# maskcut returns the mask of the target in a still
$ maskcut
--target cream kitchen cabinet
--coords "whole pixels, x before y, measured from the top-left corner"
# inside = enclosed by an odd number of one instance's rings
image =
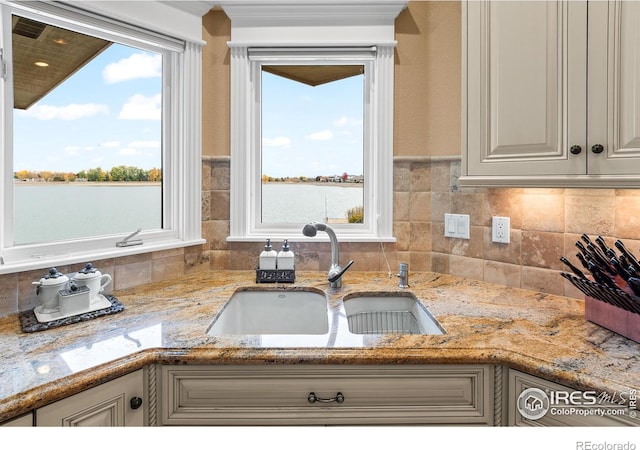
[[[640,426],[640,419],[636,407],[629,408],[630,404],[638,393],[634,392],[621,392],[579,391],[512,369],[508,369],[508,395],[504,396],[508,399],[506,424],[510,426]],[[533,393],[531,398],[534,403],[540,399],[532,389],[544,392],[550,402],[540,405],[540,418],[535,415],[530,415],[530,410],[524,409],[525,414],[530,418],[523,416],[518,407],[518,402],[527,402],[527,393]],[[525,407],[520,403],[520,409]]]
[[[158,425],[298,425],[414,424],[492,425],[494,416],[493,367],[481,365],[394,366],[388,365],[294,365],[194,366],[160,366],[158,381]]]
[[[461,185],[543,187],[636,187],[640,169],[640,60],[640,34],[636,31],[640,18],[640,2],[618,1],[581,1],[468,1],[463,4],[462,168]]]
[[[134,372],[35,410],[36,426],[145,426],[145,416],[146,404],[144,400],[144,369]]]
[[[33,413],[29,413],[19,417],[9,420],[0,424],[0,426],[5,427],[33,427]]]

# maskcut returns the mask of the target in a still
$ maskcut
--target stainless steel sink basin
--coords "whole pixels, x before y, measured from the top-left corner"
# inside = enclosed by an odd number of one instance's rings
[[[350,294],[344,297],[343,302],[350,332],[356,334],[421,334],[440,335],[446,332],[440,324],[411,292],[369,292]]]
[[[329,330],[327,298],[323,291],[311,288],[294,288],[290,289],[274,288],[247,288],[236,291],[222,309],[216,316],[207,332],[208,335],[255,335],[278,334],[299,334],[318,335],[327,334]]]

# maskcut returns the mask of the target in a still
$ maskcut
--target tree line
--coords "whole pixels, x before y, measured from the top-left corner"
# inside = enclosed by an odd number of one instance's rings
[[[143,181],[158,182],[162,181],[162,170],[157,168],[147,170],[131,166],[120,166],[113,167],[106,171],[98,167],[81,171],[76,173],[71,172],[35,171],[22,170],[14,173],[14,178],[24,181],[68,182],[77,181],[102,182],[139,182]]]

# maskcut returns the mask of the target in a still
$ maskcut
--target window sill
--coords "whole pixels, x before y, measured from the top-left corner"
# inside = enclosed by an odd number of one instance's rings
[[[5,261],[5,263],[0,265],[0,275],[26,271],[31,270],[43,269],[81,263],[140,254],[204,244],[206,242],[204,239],[182,240],[174,239],[155,242],[144,242],[143,244],[129,247],[120,247],[106,248],[83,252],[67,253],[45,255],[26,260],[14,261]]]

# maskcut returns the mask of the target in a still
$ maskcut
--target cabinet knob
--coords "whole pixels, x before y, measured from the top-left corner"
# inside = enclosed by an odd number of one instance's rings
[[[603,145],[599,144],[596,144],[592,146],[591,151],[596,154],[602,153],[604,150],[604,149]]]
[[[131,398],[130,403],[131,409],[133,409],[135,410],[141,407],[143,402],[142,398],[136,396]]]
[[[582,150],[580,145],[574,145],[570,147],[570,152],[575,155],[580,154]]]

